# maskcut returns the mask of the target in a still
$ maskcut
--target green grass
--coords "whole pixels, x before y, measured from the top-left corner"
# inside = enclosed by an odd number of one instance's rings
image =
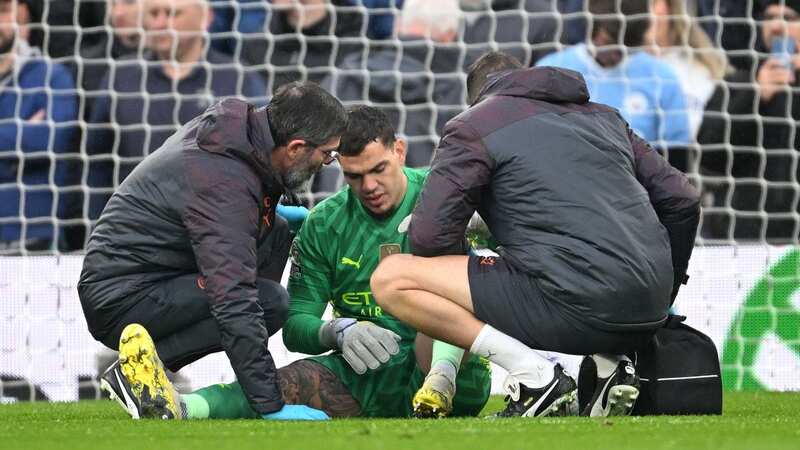
[[[800,448],[800,393],[726,393],[723,416],[707,417],[633,417],[606,419],[572,418],[532,420],[515,419],[494,421],[482,419],[452,419],[435,421],[350,419],[318,423],[292,423],[256,420],[171,422],[150,420],[133,422],[115,403],[108,401],[89,401],[69,404],[27,403],[0,406],[0,449],[112,449],[165,450],[183,448],[201,450],[283,449],[292,448],[328,450],[385,449],[545,449],[703,449],[724,450],[733,449]],[[485,410],[492,413],[502,407],[502,399],[494,396]]]

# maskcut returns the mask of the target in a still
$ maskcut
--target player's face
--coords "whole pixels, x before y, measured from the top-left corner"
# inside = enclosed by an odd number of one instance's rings
[[[340,156],[339,161],[342,168],[345,180],[364,206],[372,213],[379,216],[389,213],[401,203],[406,192],[407,180],[402,170],[405,159],[405,141],[398,139],[393,143],[387,146],[377,141],[370,142],[358,156]]]
[[[190,46],[196,41],[201,39],[211,20],[210,10],[206,8],[201,0],[147,0],[145,4],[144,27],[147,33],[147,46],[161,55],[181,55],[184,49]]]

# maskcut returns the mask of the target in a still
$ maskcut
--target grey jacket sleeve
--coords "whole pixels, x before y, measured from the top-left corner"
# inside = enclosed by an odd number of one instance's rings
[[[675,278],[673,283],[672,300],[676,296],[679,288],[687,279],[686,272],[693,248],[700,215],[699,193],[690,183],[685,175],[673,167],[644,140],[637,135],[629,127],[628,131],[634,154],[635,173],[638,180],[645,188],[662,225],[667,229],[671,245],[673,269]]]
[[[204,180],[194,184],[196,189],[190,194],[183,219],[188,230],[199,270],[206,281],[205,289],[209,296],[211,314],[216,319],[221,335],[221,343],[252,408],[262,414],[276,411],[283,407],[284,403],[278,383],[276,367],[267,346],[269,336],[262,317],[264,313],[258,301],[256,239],[260,217],[258,194],[245,178],[219,168],[206,172],[220,175],[212,181]]]
[[[412,253],[419,256],[436,256],[466,253],[467,247],[464,235],[468,223],[480,202],[482,191],[490,184],[493,162],[479,134],[466,122],[453,120],[446,125],[443,131],[443,137],[437,149],[430,172],[413,214],[409,229],[409,240]]]

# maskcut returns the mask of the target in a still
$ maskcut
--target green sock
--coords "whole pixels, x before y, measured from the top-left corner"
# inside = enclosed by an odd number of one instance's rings
[[[456,378],[465,350],[447,343],[436,340],[434,340],[432,350],[431,371],[435,370],[442,372],[455,384]]]
[[[185,407],[186,419],[205,419],[209,417],[209,404],[202,395],[194,394],[185,394],[181,396],[181,400]]]
[[[216,384],[203,388],[183,397],[186,404],[188,418],[234,419],[249,418],[257,418],[259,416],[251,407],[238,381],[230,384]],[[203,409],[203,405],[201,401],[205,403],[205,409]]]

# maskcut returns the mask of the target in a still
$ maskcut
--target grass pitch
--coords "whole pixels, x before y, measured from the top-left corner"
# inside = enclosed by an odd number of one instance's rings
[[[607,419],[572,418],[529,420],[448,419],[435,421],[346,419],[321,423],[281,422],[256,420],[218,421],[213,420],[176,422],[151,420],[133,421],[112,401],[98,401],[56,404],[42,403],[25,403],[0,406],[0,449],[53,449],[154,450],[187,449],[200,450],[287,449],[291,448],[329,450],[386,449],[490,449],[494,450],[531,449],[675,449],[679,450],[700,449],[800,449],[800,393],[762,393],[725,393],[724,416],[708,417],[631,417]],[[493,397],[484,412],[494,412],[502,408],[502,397]]]

